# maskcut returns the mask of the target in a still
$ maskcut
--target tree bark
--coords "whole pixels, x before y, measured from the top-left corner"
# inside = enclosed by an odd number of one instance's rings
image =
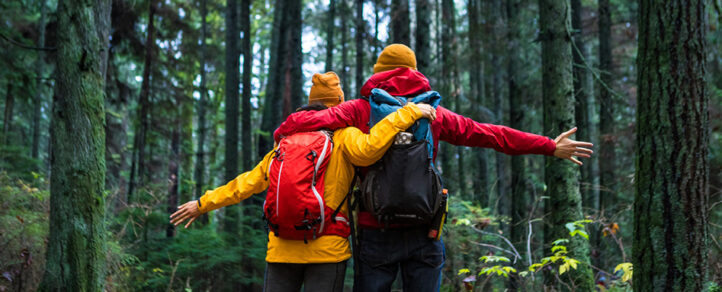
[[[43,84],[42,77],[44,70],[44,50],[37,50],[36,53],[38,54],[35,69],[35,81],[36,85],[34,103],[33,120],[32,124],[33,128],[33,135],[31,155],[35,159],[39,158],[40,123],[41,117]],[[46,0],[41,0],[40,3],[41,17],[38,25],[39,35],[37,47],[44,47],[45,43],[45,32],[46,10]]]
[[[44,291],[102,291],[105,275],[104,212],[104,186],[105,174],[104,153],[105,149],[104,116],[104,87],[108,40],[109,26],[103,23],[110,18],[111,1],[80,1],[59,1],[57,13],[58,24],[56,62],[57,74],[52,114],[51,133],[52,152],[50,161],[52,174],[50,184],[50,232],[47,247],[45,272],[39,290]]]
[[[410,27],[409,8],[409,4],[408,0],[391,0],[391,41],[394,43],[404,44],[405,45],[410,46]]]
[[[635,177],[636,187],[634,206],[634,234],[633,255],[635,291],[703,291],[708,267],[707,258],[709,186],[709,98],[705,80],[707,12],[704,1],[661,1],[645,0],[640,2],[639,29],[639,55],[637,59],[639,88],[636,133]]]
[[[553,136],[574,127],[574,100],[572,80],[572,50],[570,34],[570,9],[568,1],[550,0],[539,0],[540,18],[540,37],[542,45],[542,94],[544,101],[544,131],[547,135]],[[545,213],[549,214],[549,222],[545,225],[544,236],[544,243],[548,244],[557,239],[569,237],[569,233],[564,224],[583,219],[578,179],[579,173],[575,165],[564,160],[547,156],[545,168],[545,181],[548,188],[546,192],[550,198],[545,202]],[[568,245],[570,251],[569,255],[581,262],[577,269],[569,272],[572,282],[567,284],[580,291],[594,291],[594,279],[592,271],[589,265],[589,242],[578,236],[573,236]],[[545,282],[549,285],[556,285],[555,277],[551,277],[550,272],[545,276]],[[550,254],[549,250],[545,248],[545,253]]]

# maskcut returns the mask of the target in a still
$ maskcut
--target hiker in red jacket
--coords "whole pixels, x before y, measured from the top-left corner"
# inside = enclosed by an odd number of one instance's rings
[[[355,272],[354,290],[359,291],[389,291],[400,267],[405,291],[435,291],[439,289],[441,268],[445,258],[443,242],[427,238],[428,226],[416,226],[384,229],[370,213],[361,211],[358,216],[359,236],[358,268]],[[348,101],[327,110],[312,112],[298,112],[290,115],[274,133],[275,140],[294,133],[315,130],[323,128],[334,129],[353,126],[365,132],[369,131],[370,106],[367,99],[373,88],[381,88],[393,96],[412,97],[431,90],[428,79],[416,69],[415,53],[403,44],[392,44],[383,50],[374,66],[374,75],[367,80],[359,93],[365,98]],[[491,148],[509,155],[540,154],[569,160],[577,164],[583,164],[574,156],[588,158],[592,153],[592,143],[575,141],[567,138],[575,132],[576,128],[563,133],[553,140],[547,137],[520,131],[503,126],[475,122],[471,119],[457,114],[439,106],[431,126],[433,136],[435,160],[439,139],[455,145]]]

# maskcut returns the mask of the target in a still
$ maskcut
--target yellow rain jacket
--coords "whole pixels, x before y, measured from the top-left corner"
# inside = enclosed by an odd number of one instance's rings
[[[332,209],[336,209],[347,194],[354,175],[354,166],[368,166],[379,160],[390,146],[396,134],[409,128],[417,120],[423,116],[421,111],[415,104],[409,104],[389,115],[370,129],[369,134],[365,134],[354,126],[336,130],[333,135],[334,144],[325,176],[325,192],[324,197],[327,205]],[[273,263],[336,263],[346,260],[352,256],[348,239],[334,235],[322,236],[314,240],[309,240],[307,244],[300,240],[289,240],[276,237],[273,232],[269,232],[269,237],[266,261]],[[238,203],[254,194],[260,193],[268,188],[269,183],[266,176],[274,151],[270,151],[264,158],[253,170],[243,173],[227,184],[205,193],[200,199],[200,212],[205,213],[226,206]],[[340,212],[348,215],[347,206],[342,206]]]

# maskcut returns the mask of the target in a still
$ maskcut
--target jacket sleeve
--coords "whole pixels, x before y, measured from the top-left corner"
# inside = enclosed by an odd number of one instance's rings
[[[441,123],[439,130],[439,139],[455,145],[475,147],[479,147],[492,148],[500,152],[511,155],[532,154],[539,154],[552,156],[556,148],[556,143],[551,139],[547,137],[520,131],[504,126],[476,122],[469,118],[457,114],[439,106],[437,109],[437,119],[435,123]]]
[[[390,146],[396,134],[407,129],[413,125],[415,121],[422,117],[422,111],[414,104],[408,104],[387,116],[371,128],[369,134],[365,134],[355,127],[349,127],[341,131],[340,143],[346,157],[352,164],[363,167],[371,165],[381,158]]]
[[[331,108],[319,111],[303,111],[290,114],[274,133],[274,141],[279,142],[282,136],[288,136],[295,133],[319,130],[320,129],[327,129],[334,130],[354,125],[358,102],[366,102],[362,100],[352,100],[340,104]]]
[[[274,151],[270,151],[258,165],[253,170],[243,173],[225,185],[217,188],[211,191],[207,191],[199,200],[199,209],[201,213],[205,213],[217,209],[230,205],[238,203],[254,194],[259,193],[267,189],[268,185],[267,175],[269,164],[273,156]]]

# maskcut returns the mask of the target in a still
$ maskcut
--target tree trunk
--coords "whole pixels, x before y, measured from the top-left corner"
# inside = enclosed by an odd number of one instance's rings
[[[441,83],[442,84],[440,92],[443,97],[447,99],[456,101],[456,84],[454,78],[456,70],[456,53],[455,14],[455,10],[453,0],[442,0],[442,21],[441,23],[443,32],[441,35],[441,76],[444,76]],[[441,155],[441,160],[442,172],[447,179],[445,187],[449,189],[460,189],[458,173],[452,173],[451,163],[454,146],[447,144],[439,150]]]
[[[508,30],[508,45],[507,50],[508,62],[507,66],[509,79],[508,83],[509,109],[509,124],[511,128],[522,129],[526,128],[527,121],[525,116],[527,107],[521,92],[521,80],[519,68],[523,61],[518,47],[523,41],[521,37],[522,31],[522,21],[519,13],[521,4],[519,0],[507,0],[506,7]],[[529,229],[528,221],[533,201],[528,190],[527,157],[517,155],[511,157],[511,194],[510,207],[511,219],[510,238],[518,251],[522,254],[526,254],[526,246]],[[511,289],[522,289],[517,277],[510,277]],[[529,264],[524,261],[520,261],[516,269],[521,270]]]
[[[225,132],[225,162],[224,183],[233,180],[239,173],[238,161],[239,147],[238,142],[239,132],[238,125],[240,112],[239,111],[239,58],[240,56],[238,43],[239,31],[237,26],[238,20],[237,14],[238,10],[237,0],[227,0],[226,35],[226,78],[225,89],[226,93],[225,114],[226,131]],[[240,238],[239,230],[240,218],[240,205],[234,205],[224,208],[223,230],[229,233],[227,240],[231,243],[237,242]],[[232,283],[233,287],[239,287],[241,283]]]
[[[356,47],[356,80],[355,84],[357,89],[353,93],[360,93],[364,81],[363,70],[363,62],[364,54],[363,39],[365,36],[365,23],[363,17],[363,0],[356,0],[356,29],[355,33]],[[355,95],[345,97],[347,99],[352,99],[352,97],[357,95],[353,94]]]
[[[44,72],[44,54],[43,50],[37,50],[38,55],[35,68],[36,70],[35,75],[36,88],[34,101],[33,122],[32,121],[33,133],[32,148],[31,153],[33,158],[39,158],[40,125],[42,104],[42,94],[44,86],[42,77]],[[39,35],[37,47],[44,47],[45,43],[45,31],[46,9],[46,0],[40,0],[41,10],[41,17],[38,25]]]
[[[327,23],[326,30],[327,28],[326,39],[327,42],[326,47],[326,59],[325,70],[326,72],[333,71],[333,57],[334,41],[333,36],[334,38],[335,18],[335,0],[330,0],[328,13],[327,18]]]
[[[574,41],[574,47],[572,51],[574,63],[573,72],[574,79],[575,115],[576,125],[578,129],[576,133],[576,140],[585,141],[590,141],[590,132],[588,106],[589,94],[590,90],[586,88],[587,70],[585,67],[585,56],[586,48],[583,40],[582,13],[582,5],[581,0],[571,0],[572,14],[572,25]],[[593,194],[591,177],[592,163],[586,163],[580,168],[581,172],[581,190],[583,201],[583,206],[587,208],[593,207],[587,204],[592,202],[591,198]]]
[[[344,96],[350,96],[350,85],[348,81],[348,70],[347,72],[348,64],[348,48],[347,44],[348,40],[347,33],[348,35],[347,17],[341,17],[341,37],[342,67],[340,76],[342,89],[344,92]],[[342,15],[348,15],[348,7],[345,0],[341,0],[341,7]]]
[[[492,87],[493,109],[497,124],[504,125],[504,105],[503,90],[504,86],[503,75],[503,69],[504,43],[500,36],[493,36],[492,41],[492,51],[493,51],[491,63],[493,69],[493,83]],[[511,209],[509,196],[510,192],[510,180],[509,167],[510,159],[508,155],[500,152],[495,152],[496,160],[497,181],[496,185],[497,195],[496,202],[498,202],[498,214],[505,216],[510,216]],[[505,8],[502,4],[502,0],[493,0],[492,5],[493,32],[503,32]],[[510,233],[508,224],[500,224],[500,228],[506,233]]]
[[[57,74],[51,126],[51,168],[52,174],[50,184],[50,231],[47,247],[45,272],[39,290],[44,291],[103,291],[105,275],[105,263],[104,186],[105,174],[104,153],[105,149],[104,116],[104,89],[106,53],[108,42],[109,25],[105,23],[110,17],[111,0],[87,1],[59,1],[57,12],[58,26],[56,60]]]
[[[572,80],[572,49],[570,35],[570,9],[568,1],[550,0],[539,0],[540,18],[540,36],[542,47],[542,94],[544,101],[544,131],[547,135],[553,136],[574,127],[574,101]],[[579,173],[575,165],[565,160],[547,156],[545,168],[545,181],[548,188],[546,192],[550,198],[545,202],[545,213],[549,214],[549,220],[544,231],[544,243],[548,244],[557,239],[569,237],[569,233],[564,224],[583,219],[578,179]],[[569,272],[572,282],[568,284],[579,291],[594,291],[594,279],[592,271],[589,265],[589,242],[578,236],[574,236],[568,245],[570,256],[582,262],[577,269]],[[554,285],[555,279],[548,273],[544,279],[547,284]],[[551,253],[545,248],[546,255]]]
[[[169,215],[174,213],[177,209],[178,203],[179,175],[180,153],[180,115],[178,115],[175,120],[171,135],[171,153],[169,161],[169,175],[168,179],[169,183],[169,190],[167,211]],[[169,238],[174,237],[175,233],[175,228],[172,224],[168,223],[166,229],[166,237]]]
[[[599,0],[599,47],[600,75],[601,83],[599,87],[600,117],[600,166],[600,184],[603,188],[599,199],[599,206],[600,210],[605,211],[605,215],[612,216],[613,209],[611,210],[616,194],[616,185],[614,172],[616,171],[614,150],[615,146],[614,119],[614,103],[611,88],[613,80],[612,75],[613,74],[611,44],[611,17],[609,0]]]
[[[391,0],[391,25],[391,39],[392,43],[397,43],[406,45],[410,47],[410,29],[409,6],[409,0]]]
[[[4,117],[3,126],[3,144],[8,146],[10,141],[9,136],[12,129],[12,125],[14,108],[13,81],[12,80],[8,80],[7,83],[6,96]]]
[[[115,190],[120,194],[125,194],[125,186],[126,182],[122,173],[126,168],[126,154],[128,122],[128,116],[127,105],[130,99],[131,89],[118,78],[114,64],[112,54],[108,62],[108,71],[106,81],[106,94],[105,101],[106,111],[105,115],[106,123],[105,127],[106,137],[106,151],[105,155],[106,167],[106,189]],[[124,198],[118,197],[113,206],[120,207]]]
[[[225,121],[226,125],[225,134],[225,162],[224,160],[225,171],[224,179],[228,181],[232,180],[238,173],[238,154],[239,148],[238,141],[239,133],[238,125],[240,112],[239,109],[239,58],[240,56],[238,42],[237,42],[239,35],[237,11],[237,0],[226,0],[226,34],[225,89],[226,96],[225,107]]]
[[[242,115],[241,119],[242,135],[242,170],[250,170],[254,161],[251,156],[251,138],[252,134],[251,127],[251,106],[250,102],[252,89],[251,80],[252,75],[253,55],[251,44],[251,31],[250,13],[252,2],[251,0],[242,0],[241,15],[241,24],[243,32],[242,46],[243,58],[243,80]]]
[[[474,98],[474,114],[476,119],[481,119],[482,115],[482,106],[486,103],[484,93],[483,86],[484,82],[483,77],[483,67],[484,69],[482,54],[481,26],[480,17],[480,0],[468,0],[468,7],[469,35],[469,45],[471,52],[471,63],[469,67],[470,89],[470,96]],[[478,169],[473,180],[473,186],[475,191],[474,200],[478,200],[483,206],[488,206],[488,173],[487,169],[488,165],[488,149],[477,148],[473,149]]]
[[[417,22],[415,33],[415,52],[417,60],[417,69],[421,72],[427,72],[430,66],[431,52],[431,11],[431,5],[428,0],[415,0],[416,18]]]
[[[633,247],[634,291],[703,291],[708,267],[707,260],[709,185],[709,96],[706,88],[705,73],[707,15],[704,1],[662,1],[640,0],[638,75],[639,88],[636,133],[636,188],[634,204],[634,242]]]
[[[271,45],[271,53],[269,71],[269,79],[266,89],[266,102],[264,106],[264,115],[261,130],[270,134],[266,139],[259,139],[259,155],[263,156],[273,145],[272,133],[280,123],[281,119],[286,117],[296,108],[302,104],[301,69],[302,62],[301,39],[301,0],[287,1],[277,0],[275,5],[274,22]]]
[[[574,63],[573,69],[575,106],[575,117],[576,125],[578,129],[575,135],[577,140],[584,141],[590,141],[590,131],[588,107],[589,92],[592,92],[586,86],[587,74],[585,66],[585,55],[586,49],[583,41],[582,12],[582,5],[581,0],[571,0],[572,16],[572,25],[574,41],[572,51]],[[596,211],[598,197],[595,201],[595,193],[592,187],[592,167],[593,163],[585,163],[580,169],[580,189],[582,197],[582,204],[583,208],[589,211]],[[599,228],[591,226],[594,230],[590,237],[592,250],[591,255],[594,265],[601,268],[609,268],[601,265],[599,249]],[[600,25],[602,24],[600,16]]]
[[[195,182],[195,197],[199,198],[202,196],[204,188],[205,156],[205,143],[207,130],[206,115],[207,92],[206,83],[206,48],[207,26],[206,16],[207,14],[207,0],[201,0],[201,27],[200,58],[200,84],[199,88],[200,94],[197,111],[198,115],[197,138],[198,136],[196,153],[195,172],[194,178]],[[200,223],[205,224],[208,222],[208,216],[205,214],[199,218]]]
[[[148,26],[145,49],[145,55],[143,77],[139,99],[138,112],[138,118],[136,130],[134,134],[134,155],[131,170],[127,200],[128,204],[132,203],[136,184],[141,186],[146,170],[144,157],[147,131],[148,127],[148,114],[150,105],[149,100],[152,64],[153,60],[153,49],[155,45],[155,37],[154,16],[156,12],[155,0],[149,0]]]
[[[378,50],[379,50],[380,42],[378,38],[379,26],[380,19],[379,10],[380,0],[374,0],[374,28],[373,49],[373,58],[377,58],[379,53]]]

